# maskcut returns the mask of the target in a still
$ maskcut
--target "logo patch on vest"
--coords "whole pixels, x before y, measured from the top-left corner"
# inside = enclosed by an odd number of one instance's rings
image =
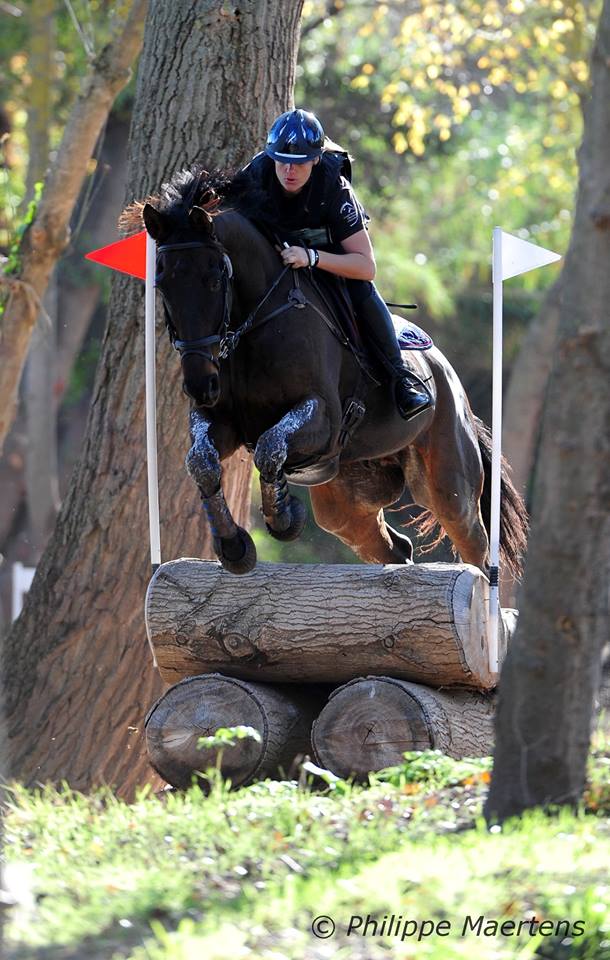
[[[353,227],[358,223],[359,217],[359,213],[354,204],[349,201],[345,201],[340,208],[339,213],[342,219],[346,222],[349,227]]]

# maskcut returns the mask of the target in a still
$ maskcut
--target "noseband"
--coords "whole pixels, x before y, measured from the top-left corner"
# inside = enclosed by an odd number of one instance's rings
[[[219,359],[211,351],[205,348],[220,344],[219,354],[222,354],[224,342],[229,331],[232,293],[231,280],[233,276],[232,263],[227,253],[223,253],[222,275],[223,289],[223,317],[218,332],[210,336],[188,340],[180,340],[175,335],[175,330],[170,320],[167,308],[164,303],[167,324],[171,342],[180,355],[181,361],[188,355],[198,355],[210,362],[217,370],[219,366]],[[201,241],[193,241],[180,243],[164,244],[157,247],[157,253],[181,249],[193,249],[211,245]]]

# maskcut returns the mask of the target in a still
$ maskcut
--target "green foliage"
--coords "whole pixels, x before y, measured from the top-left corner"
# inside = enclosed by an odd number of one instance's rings
[[[43,185],[43,181],[35,182],[34,189],[34,195],[27,206],[25,214],[20,223],[15,227],[14,238],[11,244],[6,262],[4,266],[4,274],[10,276],[18,276],[21,270],[20,244],[28,228],[34,221],[42,193]]]
[[[318,957],[310,923],[317,914],[331,915],[337,923],[332,956],[352,958],[356,947],[367,947],[366,958],[411,956],[404,951],[416,949],[418,958],[488,960],[492,948],[499,957],[528,957],[557,943],[542,937],[431,937],[407,946],[390,938],[346,939],[344,926],[352,913],[380,919],[391,913],[418,918],[449,919],[457,930],[465,915],[517,920],[532,915],[546,919],[585,920],[586,936],[576,942],[581,960],[604,960],[604,926],[610,919],[610,889],[607,883],[610,823],[597,808],[593,817],[564,811],[554,818],[535,813],[489,832],[480,818],[489,761],[452,761],[433,753],[409,755],[403,777],[378,773],[369,787],[344,784],[333,790],[332,774],[323,793],[315,792],[305,783],[264,781],[230,793],[213,791],[206,797],[199,789],[153,796],[145,789],[128,805],[105,789],[86,797],[65,787],[30,791],[14,786],[6,803],[5,832],[6,879],[18,902],[7,916],[8,949],[20,942],[24,951],[44,944],[49,959],[123,955],[135,960],[185,960],[195,956],[223,959],[229,955],[268,960]],[[591,783],[608,775],[603,754],[591,757]],[[305,770],[320,783],[320,769]]]
[[[300,55],[296,100],[318,110],[329,134],[355,154],[354,182],[373,218],[371,233],[377,254],[379,287],[390,300],[416,300],[423,308],[414,320],[440,322],[453,318],[460,295],[490,283],[491,229],[498,224],[520,237],[561,252],[567,248],[576,175],[576,151],[582,131],[580,100],[588,85],[588,58],[600,4],[547,0],[537,4],[515,0],[506,4],[491,0],[461,4],[424,0],[419,4],[324,3],[320,0],[306,4],[306,15],[321,25],[308,32],[306,19]],[[560,266],[528,274],[518,281],[519,289],[538,290],[547,288],[559,272]],[[459,318],[468,342],[468,317]]]
[[[405,762],[370,776],[372,783],[385,782],[401,788],[408,784],[417,784],[435,789],[452,786],[461,783],[480,781],[489,783],[492,764],[491,757],[454,760],[439,751],[414,751],[404,753]]]
[[[252,739],[257,742],[261,742],[261,737],[259,732],[253,727],[244,725],[238,725],[228,728],[220,728],[211,736],[200,737],[198,740],[198,748],[211,749],[220,749],[228,746],[233,748],[238,740],[248,739]]]

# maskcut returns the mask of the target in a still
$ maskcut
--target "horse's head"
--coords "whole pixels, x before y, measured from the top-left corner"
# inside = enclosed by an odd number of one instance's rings
[[[157,244],[156,285],[162,294],[167,325],[172,343],[180,354],[184,391],[199,407],[212,407],[217,403],[220,394],[219,373],[219,354],[221,342],[229,326],[231,291],[231,263],[215,235],[213,219],[202,207],[196,206],[179,218],[160,211],[146,202],[142,214],[147,231]]]

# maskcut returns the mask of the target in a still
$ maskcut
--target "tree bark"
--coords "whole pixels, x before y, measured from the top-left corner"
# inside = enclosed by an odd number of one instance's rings
[[[7,719],[12,775],[28,782],[64,779],[83,790],[102,782],[113,784],[126,796],[150,777],[142,732],[144,713],[161,688],[146,645],[142,608],[149,568],[144,429],[143,285],[121,275],[114,281],[108,324],[95,385],[82,458],[60,512],[54,536],[41,561],[23,613],[3,648]],[[248,0],[229,10],[221,0],[175,5],[156,0],[150,6],[140,67],[131,139],[127,201],[156,190],[164,179],[196,157],[204,157],[211,168],[232,165],[254,151],[271,119],[289,104],[294,78],[301,0]],[[179,366],[164,334],[159,345],[158,370],[159,459],[162,544],[166,557],[187,552],[205,555],[211,546],[203,524],[196,490],[186,476],[182,461],[188,448],[187,403],[180,390]],[[244,526],[248,519],[249,459],[239,450],[225,471],[229,502],[237,521]]]
[[[67,124],[57,158],[48,174],[34,221],[25,233],[19,249],[21,264],[18,276],[2,278],[9,289],[9,299],[0,321],[0,452],[14,416],[18,388],[35,321],[53,268],[69,241],[69,221],[87,171],[87,167],[101,129],[116,96],[129,80],[131,65],[141,49],[143,24],[149,0],[133,0],[127,21],[121,24],[114,38],[94,61]]]
[[[454,758],[490,755],[493,747],[494,694],[455,689],[440,691],[388,677],[368,677],[354,680],[334,691],[312,727],[312,744],[319,763],[339,776],[365,780],[368,773],[401,763],[406,751],[438,750]]]
[[[504,454],[511,466],[513,483],[527,501],[540,433],[540,425],[551,367],[556,343],[560,304],[560,284],[556,282],[549,292],[539,313],[524,336],[518,355],[513,364],[504,404],[504,418],[502,436]]]
[[[194,774],[215,766],[220,759],[221,775],[236,787],[268,777],[289,776],[296,758],[311,752],[310,739],[312,723],[324,704],[326,697],[315,688],[276,687],[211,674],[188,678],[171,687],[151,709],[146,720],[146,738],[150,761],[161,777],[175,787],[185,788],[191,785]],[[251,726],[260,733],[260,743],[251,738],[237,740],[234,747],[223,748],[221,758],[218,750],[198,747],[199,738],[212,735],[219,729],[238,725]]]
[[[215,671],[249,680],[340,683],[368,673],[380,673],[434,685],[460,685],[485,688],[495,687],[498,675],[489,671],[487,632],[488,581],[477,568],[463,564],[420,564],[408,566],[259,564],[235,589],[235,579],[217,564],[185,559],[163,564],[152,579],[146,599],[147,628],[162,676],[170,683],[189,675]],[[500,652],[503,656],[506,630]]]
[[[610,0],[605,0],[592,55],[592,91],[584,109],[584,134],[579,153],[579,182],[573,231],[562,274],[558,343],[544,413],[540,453],[532,507],[533,520],[519,624],[501,676],[495,766],[486,812],[489,819],[502,819],[535,805],[572,804],[582,795],[592,720],[592,706],[600,678],[601,648],[608,635],[607,588],[608,580],[609,502],[610,338],[607,307],[610,302],[610,68]]]

